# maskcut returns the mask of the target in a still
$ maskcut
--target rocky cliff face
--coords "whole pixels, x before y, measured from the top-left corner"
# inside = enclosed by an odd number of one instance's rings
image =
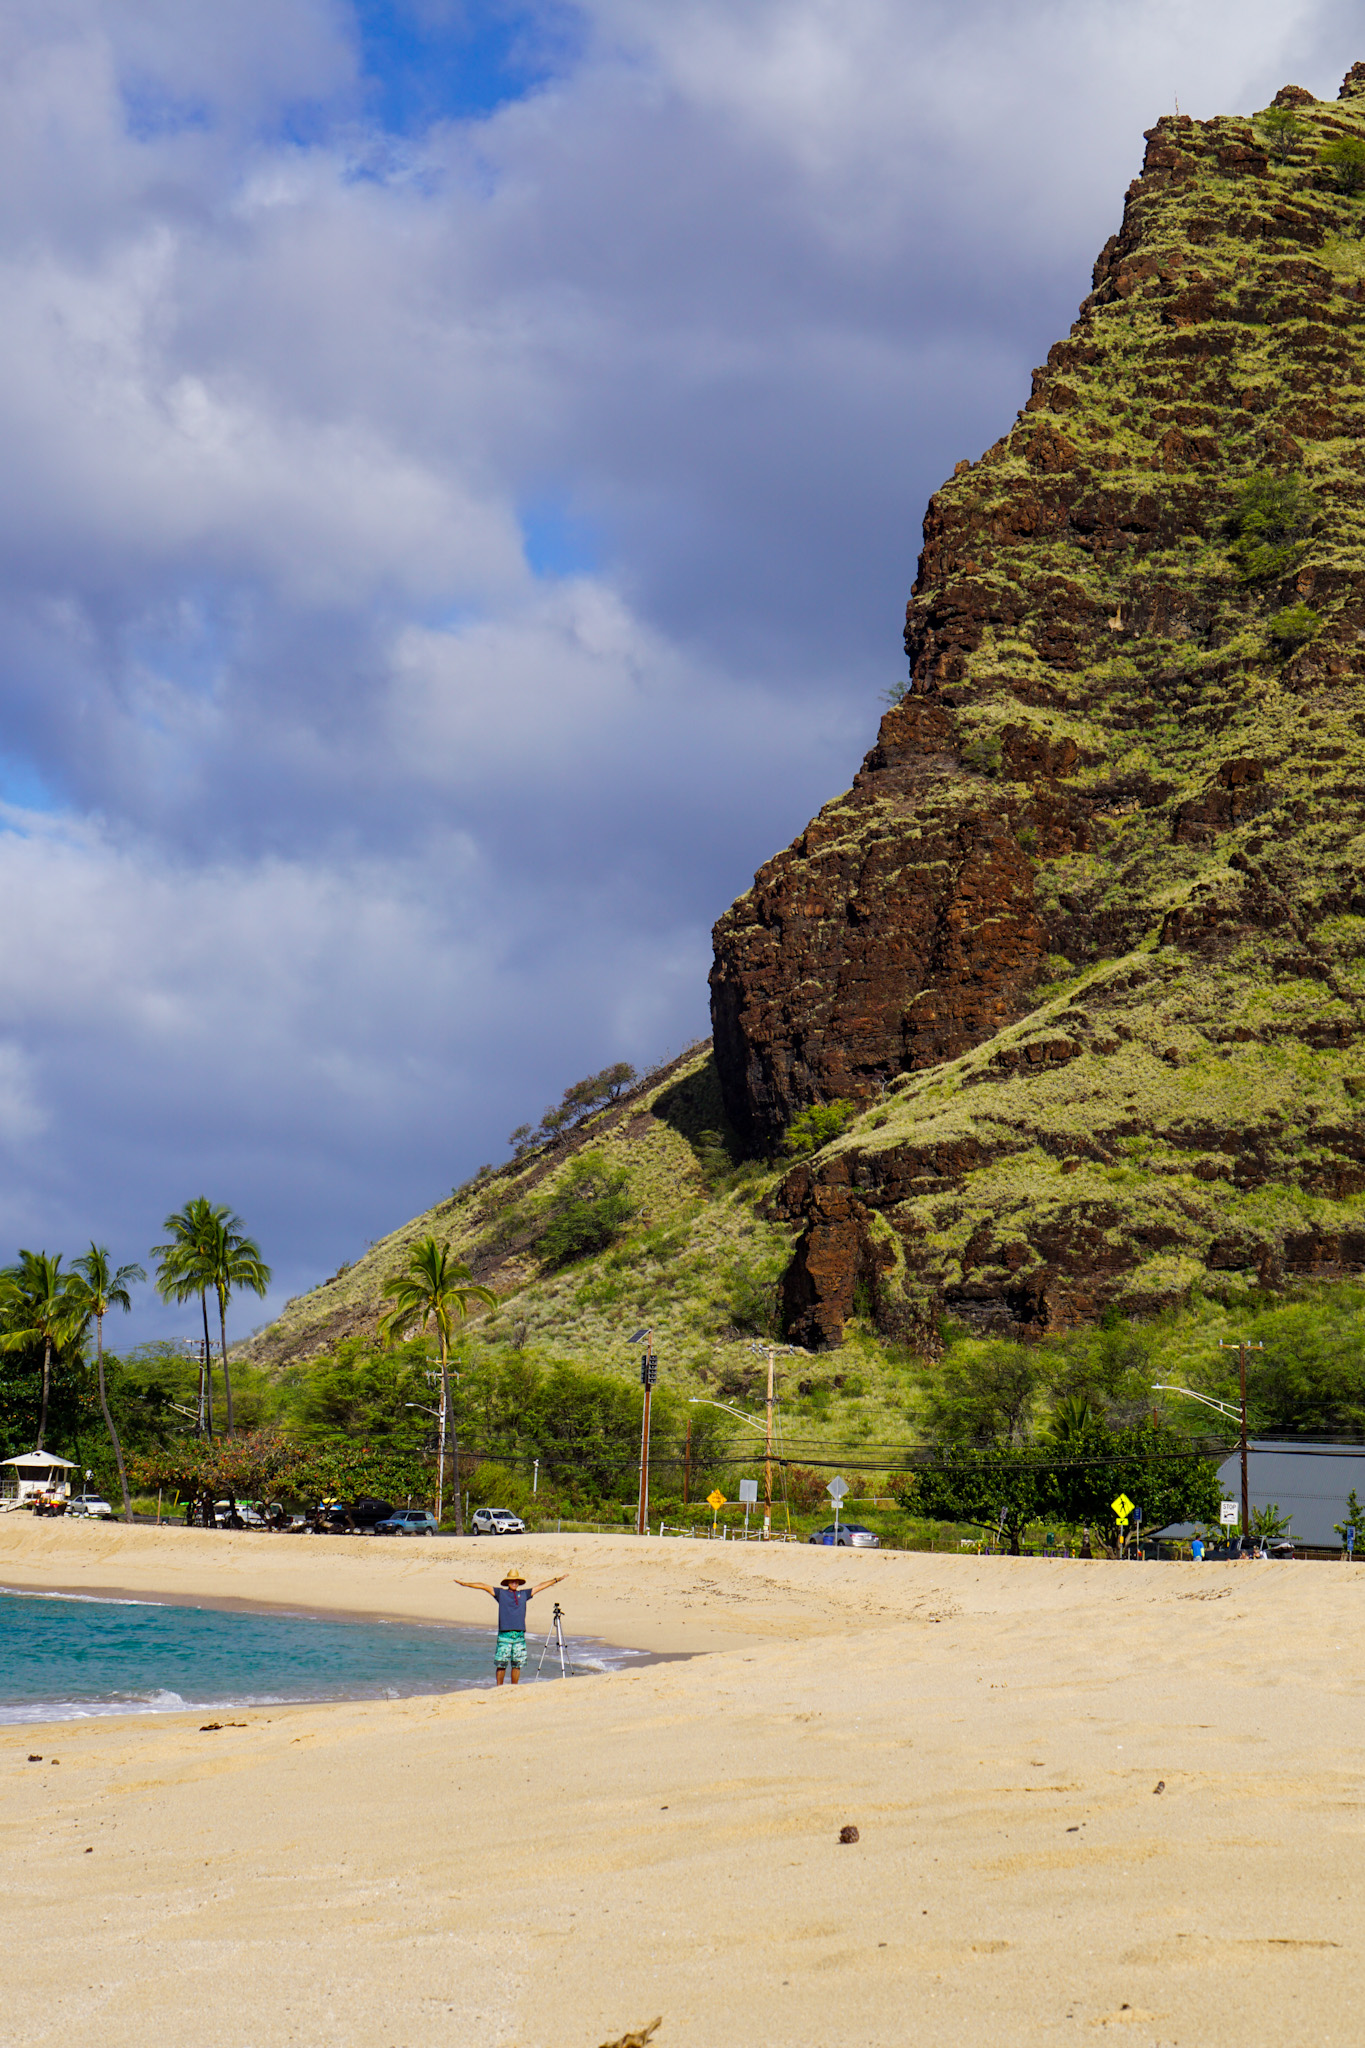
[[[1365,66],[1355,66],[1334,104],[1289,86],[1255,119],[1161,120],[1070,336],[1053,348],[1013,429],[932,498],[905,630],[911,683],[854,780],[716,925],[712,992],[716,1051],[729,1117],[752,1146],[767,1149],[803,1106],[844,1097],[864,1112],[844,1138],[787,1177],[777,1212],[805,1227],[786,1293],[793,1334],[832,1343],[857,1303],[889,1329],[924,1330],[946,1306],[985,1327],[1036,1327],[1171,1300],[1208,1272],[1277,1279],[1365,1264],[1365,379],[1365,108]]]

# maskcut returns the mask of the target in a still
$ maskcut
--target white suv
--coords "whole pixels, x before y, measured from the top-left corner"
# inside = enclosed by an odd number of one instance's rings
[[[525,1525],[522,1519],[510,1511],[502,1509],[482,1507],[472,1517],[472,1532],[477,1535],[525,1534]]]

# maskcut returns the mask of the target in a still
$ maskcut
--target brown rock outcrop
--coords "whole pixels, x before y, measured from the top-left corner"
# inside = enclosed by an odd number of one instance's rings
[[[1011,432],[934,494],[905,626],[910,682],[855,778],[716,925],[712,995],[715,1048],[729,1117],[754,1150],[770,1150],[804,1107],[845,1098],[864,1113],[846,1137],[786,1180],[778,1211],[806,1227],[785,1291],[792,1331],[827,1344],[859,1302],[889,1327],[929,1327],[945,1306],[986,1326],[1037,1327],[1177,1294],[1204,1270],[1283,1274],[1352,1266],[1365,1239],[1357,1179],[1365,1138],[1343,1067],[1365,1027],[1365,614],[1365,201],[1340,186],[1322,145],[1365,132],[1365,65],[1354,66],[1334,104],[1284,87],[1300,127],[1288,140],[1247,120],[1161,120],[1071,335],[1052,349]],[[1123,1160],[1146,1146],[1154,1164],[1129,1182]]]

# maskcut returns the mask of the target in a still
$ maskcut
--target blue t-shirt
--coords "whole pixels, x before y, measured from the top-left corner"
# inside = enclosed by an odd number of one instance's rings
[[[496,1590],[499,1632],[525,1632],[527,1603],[532,1596],[530,1587],[512,1588],[500,1585]]]

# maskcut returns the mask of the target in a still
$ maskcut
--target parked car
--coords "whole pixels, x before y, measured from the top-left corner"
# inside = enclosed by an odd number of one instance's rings
[[[505,1509],[481,1507],[473,1514],[471,1526],[473,1535],[517,1535],[526,1533],[526,1525],[520,1517]]]
[[[70,1497],[67,1503],[67,1513],[78,1516],[83,1515],[104,1518],[112,1518],[113,1511],[109,1502],[103,1497],[95,1493],[85,1493]]]
[[[226,1499],[215,1502],[214,1510],[217,1527],[237,1529],[266,1527],[263,1517],[252,1503]]]
[[[428,1510],[398,1510],[374,1525],[374,1533],[379,1536],[433,1536],[437,1534],[437,1524],[434,1517]]]
[[[880,1546],[880,1540],[876,1533],[862,1525],[850,1524],[841,1522],[836,1529],[833,1524],[815,1532],[808,1539],[810,1543],[836,1545],[843,1547],[875,1548]]]
[[[391,1517],[395,1511],[392,1504],[372,1497],[361,1497],[351,1502],[329,1501],[320,1504],[315,1514],[314,1526],[332,1533],[362,1533],[376,1529],[380,1523]]]
[[[1253,1559],[1259,1554],[1260,1539],[1244,1539],[1239,1535],[1206,1551],[1206,1557],[1211,1561],[1244,1560]],[[1292,1539],[1284,1537],[1266,1539],[1265,1547],[1270,1560],[1294,1559],[1295,1553]]]

